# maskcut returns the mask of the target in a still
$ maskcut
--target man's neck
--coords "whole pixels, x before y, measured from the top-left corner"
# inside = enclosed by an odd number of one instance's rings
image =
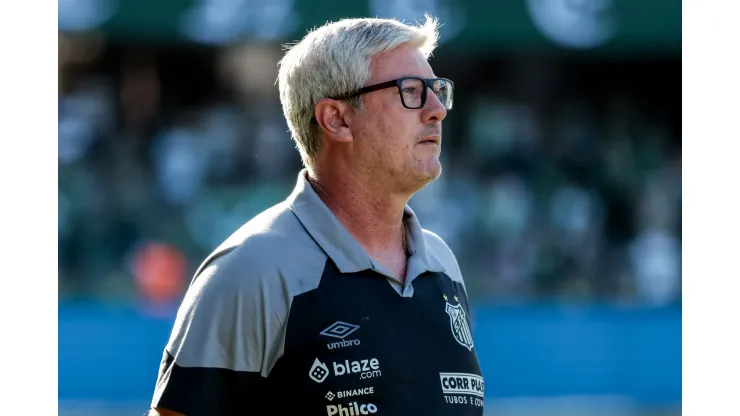
[[[309,182],[322,200],[361,245],[372,255],[381,255],[398,250],[402,244],[401,226],[404,210],[410,196],[400,195],[373,187],[373,183],[378,184],[370,178],[366,179],[351,175],[333,175],[314,172],[308,175]]]

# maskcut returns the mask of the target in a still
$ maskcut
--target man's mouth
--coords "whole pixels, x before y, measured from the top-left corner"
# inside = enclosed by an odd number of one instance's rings
[[[429,136],[421,139],[420,143],[429,144],[439,144],[440,140],[440,137],[438,136]]]

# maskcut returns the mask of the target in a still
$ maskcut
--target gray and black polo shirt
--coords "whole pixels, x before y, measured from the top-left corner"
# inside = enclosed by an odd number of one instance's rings
[[[200,266],[178,312],[173,331],[164,352],[152,404],[192,416],[277,414],[357,416],[362,415],[483,415],[484,384],[471,332],[469,308],[464,284],[455,256],[439,236],[422,229],[412,209],[405,207],[409,257],[405,284],[398,283],[385,268],[370,257],[333,215],[306,180],[303,170],[290,197],[252,219],[222,244]]]

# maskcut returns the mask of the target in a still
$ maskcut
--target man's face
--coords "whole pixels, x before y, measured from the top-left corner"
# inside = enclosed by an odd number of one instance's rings
[[[446,108],[431,91],[427,91],[427,99],[424,107],[420,109],[408,109],[403,106],[397,86],[368,93],[363,95],[365,111],[353,117],[352,132],[354,138],[353,159],[363,169],[397,190],[415,192],[439,176],[441,172],[440,156],[441,134],[441,123],[446,115]],[[366,85],[372,85],[407,76],[430,78],[436,77],[429,64],[422,53],[418,49],[405,45],[374,57],[371,61],[371,78]]]

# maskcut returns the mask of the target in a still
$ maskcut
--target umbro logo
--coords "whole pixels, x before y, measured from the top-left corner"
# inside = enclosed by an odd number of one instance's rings
[[[319,333],[322,335],[343,339],[360,328],[358,327],[360,326],[340,321],[337,321]]]
[[[319,333],[322,335],[329,337],[340,339],[342,341],[337,341],[327,344],[327,349],[335,349],[360,345],[360,339],[352,339],[348,340],[344,339],[360,328],[360,326],[341,321],[337,321]]]

